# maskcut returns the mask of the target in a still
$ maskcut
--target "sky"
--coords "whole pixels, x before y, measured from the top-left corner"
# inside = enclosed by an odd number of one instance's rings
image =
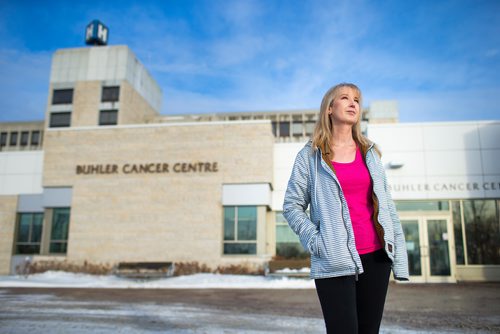
[[[362,89],[364,107],[377,100],[397,100],[401,122],[500,120],[500,0],[486,0],[379,0],[235,0],[49,1],[0,0],[0,121],[43,120],[47,103],[51,58],[56,49],[86,47],[84,42],[85,26],[96,18],[109,27],[109,45],[128,45],[161,87],[163,94],[162,114],[318,109],[324,93],[332,86],[341,82],[353,82]]]

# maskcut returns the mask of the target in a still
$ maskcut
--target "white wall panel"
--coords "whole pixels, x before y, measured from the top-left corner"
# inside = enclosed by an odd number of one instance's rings
[[[5,172],[7,164],[7,158],[9,153],[0,153],[0,178],[4,173],[5,175]]]
[[[282,211],[283,209],[283,204],[284,200],[285,190],[279,190],[277,191],[273,191],[272,198],[272,204],[271,209],[274,211]]]
[[[40,166],[36,164],[40,162],[36,155],[30,153],[20,152],[15,152],[18,154],[13,155],[12,153],[6,161],[6,165],[4,171],[5,174],[31,174],[36,172],[40,170]]]
[[[269,184],[264,183],[254,184],[224,184],[222,187],[222,205],[262,205],[271,206],[271,189]]]
[[[478,128],[481,147],[484,149],[500,149],[500,122],[487,122],[478,124]]]
[[[2,192],[3,195],[7,195],[32,193],[33,189],[32,178],[30,175],[22,174],[11,174],[4,180]]]
[[[304,147],[305,143],[277,143],[274,145],[273,160],[273,172],[274,177],[273,182],[273,186],[275,191],[282,190],[286,190],[287,183],[290,176],[297,153]]]
[[[425,157],[424,152],[420,151],[412,151],[408,150],[407,152],[390,152],[392,151],[382,152],[382,160],[387,170],[387,175],[396,176],[425,176]],[[388,169],[387,166],[390,162],[396,163],[398,162],[403,164],[402,168],[392,169]]]
[[[455,175],[453,176],[462,175],[464,176],[469,175],[482,175],[481,155],[479,150],[456,150],[452,151],[429,151],[425,153],[426,158],[425,165],[426,172],[428,176],[440,176]]]
[[[441,125],[433,123],[427,126],[422,124],[424,144],[424,149],[428,151],[431,150],[454,150],[475,149],[479,149],[479,139],[476,123],[468,124],[450,123]]]
[[[493,174],[500,178],[500,149],[493,150],[493,149],[482,150],[481,154],[483,169],[483,171],[485,175],[489,175]]]
[[[34,194],[43,192],[42,185],[43,157],[43,151],[25,151],[21,152],[4,152],[0,153],[0,195]]]
[[[397,124],[376,124],[372,125],[368,124],[368,138],[377,144],[385,155],[385,151],[399,151],[403,152],[409,150],[419,151],[423,150],[423,146],[422,129],[418,126],[412,124],[401,127]]]

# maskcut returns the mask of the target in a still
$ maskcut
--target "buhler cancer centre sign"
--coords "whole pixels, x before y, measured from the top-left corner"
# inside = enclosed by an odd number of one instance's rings
[[[495,180],[489,181],[481,181],[477,182],[464,180],[460,182],[447,182],[443,181],[429,182],[401,183],[395,182],[390,184],[389,187],[393,195],[393,199],[401,200],[406,199],[410,200],[427,199],[461,199],[465,197],[470,198],[498,198],[500,195],[500,182]]]
[[[145,163],[135,164],[131,163],[121,164],[100,164],[78,165],[76,167],[76,175],[98,175],[121,174],[154,174],[177,173],[214,173],[219,171],[219,167],[217,162],[197,162],[193,163],[183,162],[178,162],[174,163]]]

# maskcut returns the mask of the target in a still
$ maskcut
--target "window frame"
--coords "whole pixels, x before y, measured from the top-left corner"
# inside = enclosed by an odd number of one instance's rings
[[[289,138],[291,133],[290,121],[286,120],[282,121],[280,121],[278,122],[279,132],[279,137],[285,138]],[[287,132],[286,133],[286,134],[283,133]]]
[[[98,122],[99,126],[103,126],[116,125],[118,124],[118,110],[116,109],[110,109],[108,110],[100,110],[99,113],[99,120]],[[115,119],[114,118],[114,122],[110,122],[109,120],[103,121],[103,114],[106,115],[104,114],[114,115]]]
[[[74,88],[67,88],[63,89],[53,89],[52,95],[52,99],[51,103],[52,105],[71,104],[73,103],[74,92]]]
[[[26,254],[40,254],[41,252],[42,237],[44,225],[44,212],[23,212],[17,214],[16,231],[16,236],[14,242],[14,249],[13,253],[17,255]],[[29,216],[30,218],[29,224],[28,241],[19,241],[22,216]],[[37,241],[32,240],[33,235],[34,225],[36,221],[35,216],[41,216],[41,220],[39,238],[41,238]],[[22,252],[18,251],[19,246],[24,247],[36,247],[39,249],[35,252]]]
[[[292,137],[302,137],[304,132],[304,123],[300,120],[296,120],[292,121],[290,133]]]
[[[304,122],[304,128],[305,136],[312,136],[314,132],[315,124],[316,126],[316,121],[315,121],[308,120]]]
[[[473,238],[470,234],[469,230],[470,226],[466,222],[468,214],[466,213],[465,202],[478,202],[493,201],[495,208],[494,207],[495,214],[496,224],[498,224],[499,231],[496,233],[500,233],[500,202],[498,199],[490,198],[485,198],[483,199],[469,199],[460,201],[461,206],[462,222],[461,220],[463,235],[463,241],[465,264],[467,266],[480,266],[499,265],[500,263],[482,263],[471,263],[473,258],[476,258],[472,256],[478,256],[477,254],[482,252],[477,250],[473,255],[469,247],[469,245],[476,243],[469,243],[469,238]],[[495,246],[500,247],[500,244]]]
[[[119,101],[120,93],[120,86],[103,86],[101,92],[101,102],[117,102]]]
[[[30,145],[35,146],[41,145],[40,144],[40,140],[41,132],[40,130],[36,130],[31,132],[30,141]],[[36,141],[35,139],[36,137]]]
[[[237,206],[231,205],[229,206],[223,206],[223,229],[222,233],[223,239],[222,246],[222,256],[257,256],[258,232],[258,206],[246,205],[241,205]],[[255,211],[255,239],[239,239],[238,234],[238,228],[240,215],[238,214],[239,208],[253,208]],[[226,229],[226,208],[234,208],[233,235],[233,239],[226,239],[225,235]],[[225,251],[226,245],[255,245],[255,252],[243,253],[229,253]]]
[[[12,131],[11,133],[10,131],[9,142],[9,146],[18,146],[18,131]]]
[[[60,208],[52,208],[52,218],[49,245],[49,254],[67,254],[67,248],[69,236],[69,232],[71,216],[71,207],[62,207]],[[64,222],[65,226],[65,230],[63,230],[63,234],[65,234],[65,237],[61,239],[54,239],[53,237],[55,230],[57,215],[58,211],[63,211],[67,211],[68,218],[66,222]],[[63,244],[63,251],[53,251],[53,244]]]
[[[57,128],[70,127],[71,125],[71,116],[72,112],[70,111],[64,111],[60,112],[51,112],[49,116],[49,128]],[[53,116],[57,116],[61,116],[63,115],[68,116],[68,123],[54,123],[53,118]]]
[[[29,142],[29,131],[23,131],[21,132],[20,141],[20,146],[28,146]]]
[[[7,146],[8,140],[8,132],[1,132],[0,135],[0,147],[2,147]]]

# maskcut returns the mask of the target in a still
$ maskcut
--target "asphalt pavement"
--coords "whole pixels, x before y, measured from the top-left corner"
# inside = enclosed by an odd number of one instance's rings
[[[314,289],[85,289],[63,288],[0,288],[0,333],[145,333],[325,333],[320,306]],[[401,284],[391,283],[389,289],[382,325],[381,333],[500,333],[500,283],[414,284]]]

